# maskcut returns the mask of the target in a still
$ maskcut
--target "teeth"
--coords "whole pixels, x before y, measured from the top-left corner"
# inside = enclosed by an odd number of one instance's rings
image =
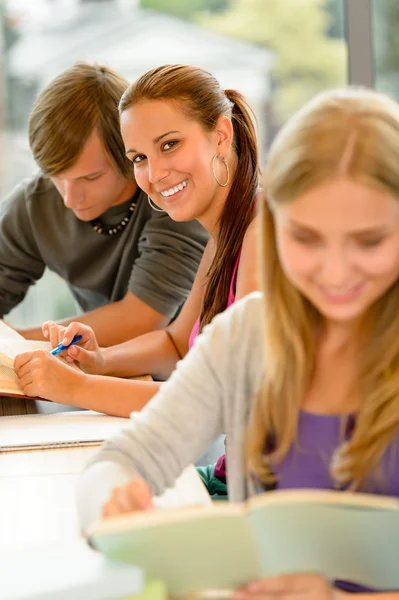
[[[344,295],[354,290],[355,286],[353,286],[349,288],[324,288],[327,293],[329,293],[337,295]]]
[[[179,191],[180,191],[185,188],[188,182],[186,179],[185,181],[172,188],[171,188],[168,190],[162,191],[161,194],[163,197],[167,197],[172,196]]]

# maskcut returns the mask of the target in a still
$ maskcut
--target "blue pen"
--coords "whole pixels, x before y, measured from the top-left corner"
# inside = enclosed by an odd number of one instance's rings
[[[74,337],[70,344],[66,345],[64,345],[61,343],[50,352],[53,355],[57,355],[71,346],[77,343],[82,339],[82,335],[76,335],[78,336],[74,336]]]

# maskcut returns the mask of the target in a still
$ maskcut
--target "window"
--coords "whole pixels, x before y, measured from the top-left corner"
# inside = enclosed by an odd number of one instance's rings
[[[372,21],[373,61],[373,65],[375,68],[374,81],[377,89],[394,97],[399,101],[399,39],[397,34],[399,26],[399,3],[395,0],[375,0],[372,4],[372,10],[371,17]]]

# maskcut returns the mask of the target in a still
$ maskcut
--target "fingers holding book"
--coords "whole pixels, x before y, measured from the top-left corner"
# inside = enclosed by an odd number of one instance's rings
[[[331,587],[329,583],[323,576],[316,574],[288,574],[279,576],[253,581],[247,585],[237,589],[232,595],[232,600],[266,600],[276,598],[283,600],[307,599],[308,600],[337,600],[346,596],[341,596],[341,592]]]
[[[155,508],[154,507],[153,501],[150,489],[147,483],[141,479],[135,479],[124,485],[120,486],[113,489],[110,499],[104,504],[102,512],[102,518],[105,519],[120,514],[151,509]]]

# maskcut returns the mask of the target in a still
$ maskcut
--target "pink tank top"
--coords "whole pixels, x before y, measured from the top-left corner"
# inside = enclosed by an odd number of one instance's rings
[[[238,268],[239,266],[241,254],[241,250],[240,248],[234,267],[231,280],[229,289],[229,293],[226,308],[227,308],[234,303],[236,294],[235,290],[235,286]],[[194,325],[189,338],[189,350],[194,343],[196,337],[198,336],[200,323],[200,319],[199,316]]]

